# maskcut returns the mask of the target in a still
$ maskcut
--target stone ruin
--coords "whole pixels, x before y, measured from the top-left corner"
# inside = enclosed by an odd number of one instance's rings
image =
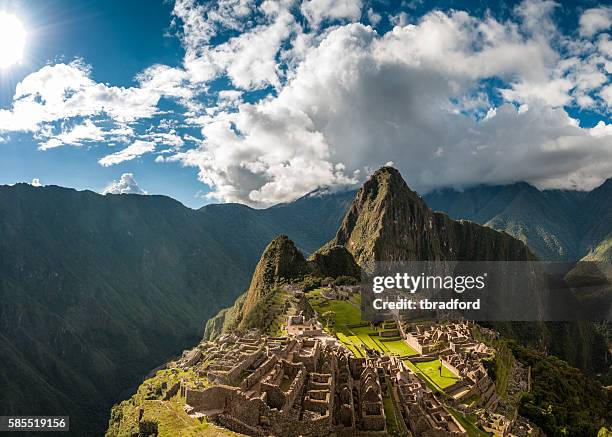
[[[204,342],[194,349],[185,353],[176,365],[180,368],[194,370],[202,379],[202,383],[185,382],[175,389],[184,397],[186,412],[194,417],[203,417],[233,431],[254,436],[320,436],[334,433],[339,436],[362,435],[366,436],[387,435],[388,419],[387,414],[393,414],[402,435],[461,436],[467,435],[463,429],[418,377],[398,357],[376,356],[362,358],[354,357],[346,348],[317,337],[265,337],[254,330],[243,334],[228,334],[214,342]],[[395,406],[389,411],[385,406],[385,400]]]
[[[286,330],[289,335],[301,336],[308,337],[324,335],[323,326],[316,318],[307,319],[301,312],[299,315],[291,315],[287,316]]]
[[[494,411],[499,401],[494,381],[492,381],[482,363],[482,359],[494,355],[494,350],[475,340],[472,333],[474,327],[472,322],[461,322],[457,323],[435,324],[427,326],[418,324],[413,326],[411,330],[407,330],[405,326],[400,326],[400,330],[407,343],[412,347],[424,358],[439,359],[442,365],[459,379],[459,381],[443,390],[456,400],[471,398],[478,398],[477,405]]]
[[[192,367],[207,379],[206,387],[185,386],[181,390],[189,415],[203,416],[232,430],[250,435],[327,435],[331,432],[347,435],[363,432],[373,435],[385,435],[387,425],[383,400],[386,384],[381,381],[381,370],[375,362],[353,357],[343,348],[327,345],[316,338],[272,337],[257,337],[252,333],[244,337],[227,336],[218,342],[199,345],[198,352],[186,353],[179,365]]]

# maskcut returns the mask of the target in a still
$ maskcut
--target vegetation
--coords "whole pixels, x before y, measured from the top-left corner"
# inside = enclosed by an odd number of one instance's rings
[[[479,329],[474,329],[473,334],[476,339],[495,349],[495,356],[483,359],[483,364],[489,376],[495,382],[497,394],[503,398],[506,394],[508,384],[512,369],[515,363],[515,359],[506,339],[497,339],[493,340],[481,335]]]
[[[186,437],[229,436],[236,435],[229,431],[188,416],[184,409],[184,400],[177,394],[165,400],[164,395],[170,387],[182,380],[189,382],[199,380],[191,370],[168,369],[160,371],[153,377],[145,381],[131,398],[113,407],[106,437],[130,437],[134,435],[141,435],[142,424],[159,437],[174,437],[180,435]]]
[[[584,375],[580,370],[553,356],[545,356],[515,343],[511,343],[512,352],[517,359],[531,366],[532,384],[530,393],[524,395],[520,403],[519,413],[541,427],[547,435],[565,435],[569,436],[586,435],[596,435],[602,426],[609,426],[612,422],[612,399],[610,393],[604,389],[596,382]]]
[[[333,236],[354,193],[342,192],[322,197],[309,197],[262,211],[235,204],[209,205],[195,212],[170,198],[159,196],[115,195],[102,196],[89,191],[80,192],[53,186],[41,187],[19,184],[0,187],[0,255],[1,299],[0,320],[0,410],[5,414],[70,415],[73,434],[80,436],[100,436],[106,427],[109,409],[116,400],[141,382],[144,375],[201,339],[203,323],[222,308],[230,306],[239,294],[248,287],[251,274],[266,244],[279,233],[287,233],[306,254],[312,252]]]
[[[446,211],[452,218],[471,220],[505,232],[527,243],[540,259],[555,261],[574,261],[587,256],[592,260],[605,260],[610,248],[610,231],[609,226],[612,209],[612,178],[588,194],[578,191],[556,190],[541,191],[525,182],[502,186],[478,186],[460,191],[449,189],[435,191],[425,196],[426,203],[435,210]],[[604,224],[607,218],[608,224]]]
[[[343,275],[338,277],[334,279],[333,284],[333,285],[337,286],[350,285],[354,285],[358,284],[358,280],[355,277]]]
[[[417,352],[413,349],[400,337],[388,338],[383,338],[378,335],[384,327],[374,327],[361,320],[360,303],[360,294],[354,294],[349,301],[328,299],[321,296],[321,290],[316,290],[308,293],[308,299],[312,307],[319,315],[321,322],[329,331],[334,333],[343,344],[357,356],[364,356],[366,348],[376,350],[386,354],[395,354],[403,357],[417,355]]]
[[[436,386],[441,391],[457,382],[459,378],[441,364],[440,360],[436,359],[431,361],[421,362],[415,362],[414,366]]]

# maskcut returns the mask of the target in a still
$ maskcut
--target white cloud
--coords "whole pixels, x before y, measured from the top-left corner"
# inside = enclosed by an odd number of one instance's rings
[[[133,173],[125,173],[121,175],[120,180],[114,180],[103,190],[102,194],[139,194],[146,195],[147,191],[143,190],[138,184],[135,179]]]
[[[154,142],[143,141],[141,140],[137,140],[127,147],[119,151],[101,158],[98,162],[102,166],[106,167],[118,164],[123,162],[132,160],[155,150],[156,146]]]
[[[85,142],[99,141],[113,141],[126,142],[135,132],[130,125],[140,120],[150,118],[159,113],[158,104],[162,96],[188,101],[195,94],[186,81],[187,75],[185,71],[160,65],[153,65],[137,76],[139,87],[118,87],[96,82],[91,78],[90,67],[79,59],[67,64],[62,63],[46,66],[24,78],[17,86],[10,109],[0,109],[0,132],[31,132],[40,140],[39,149],[46,150],[64,145],[80,146]],[[102,123],[108,127],[102,128]]]
[[[317,27],[326,19],[337,20],[347,19],[352,21],[356,21],[361,17],[362,0],[304,0],[301,5],[301,11],[306,18],[310,22],[312,26]]]
[[[173,97],[185,99],[189,99],[193,97],[195,93],[192,87],[190,87],[188,82],[189,76],[184,70],[159,64],[155,64],[138,75],[137,79],[143,91],[168,97]]]
[[[31,183],[32,186],[35,187],[40,187],[42,186],[41,182],[39,178],[34,178]]]
[[[251,104],[240,103],[236,111],[226,111],[200,118],[203,139],[199,147],[165,158],[198,167],[201,180],[213,188],[212,195],[227,200],[263,205],[290,200],[321,185],[349,184],[355,182],[354,173],[393,160],[413,187],[422,191],[446,185],[464,186],[476,183],[498,183],[526,180],[542,187],[591,187],[608,176],[612,154],[609,135],[595,135],[568,116],[562,106],[587,95],[586,91],[602,85],[602,77],[580,60],[561,66],[561,56],[543,34],[556,35],[553,28],[536,29],[536,22],[546,22],[554,4],[547,2],[525,3],[520,10],[524,28],[513,22],[499,22],[488,16],[482,20],[461,12],[431,12],[414,25],[399,26],[383,36],[360,24],[344,25],[326,33],[319,43],[305,50],[303,60],[277,96]],[[507,101],[520,103],[520,109],[507,103],[495,108],[478,91],[479,82],[491,78],[503,78],[509,85],[500,91]],[[464,113],[481,111],[483,120]],[[581,96],[571,94],[580,88],[585,90]]]
[[[175,162],[199,168],[199,178],[213,189],[210,195],[223,200],[262,205],[291,200],[322,185],[333,186],[353,184],[372,168],[393,159],[413,187],[422,191],[444,185],[463,186],[481,182],[500,183],[523,179],[543,187],[590,187],[609,175],[611,159],[609,123],[585,129],[563,109],[568,106],[609,115],[611,106],[612,43],[608,34],[610,7],[589,9],[581,15],[579,31],[564,35],[552,20],[560,5],[550,0],[524,0],[501,22],[489,14],[479,18],[462,11],[432,11],[419,18],[413,10],[386,17],[395,27],[383,35],[360,23],[346,23],[362,19],[374,27],[383,17],[362,0],[263,0],[221,0],[213,2],[175,0],[173,22],[186,51],[181,67],[154,64],[135,76],[135,87],[118,87],[93,81],[89,66],[80,61],[45,66],[19,83],[10,109],[0,110],[0,132],[31,132],[43,150],[62,145],[78,146],[94,142],[131,144],[98,160],[102,166],[111,166],[156,151],[155,162]],[[159,106],[162,96],[178,104],[162,111]]]
[[[606,103],[609,108],[612,108],[612,85],[609,84],[601,89],[599,93],[601,97]]]
[[[597,8],[592,8],[585,11],[581,16],[579,22],[579,31],[582,36],[590,37],[601,31],[608,30],[612,25],[612,7],[601,7]]]
[[[86,141],[100,141],[104,140],[104,136],[103,131],[90,120],[85,120],[83,123],[66,130],[62,130],[60,134],[50,137],[43,143],[39,145],[39,150],[46,150],[64,145],[81,146]]]
[[[382,16],[374,11],[371,7],[367,11],[367,15],[369,23],[375,28],[382,19]]]
[[[184,64],[193,81],[197,83],[206,82],[226,73],[235,86],[244,89],[257,89],[270,85],[280,87],[280,81],[276,58],[282,44],[295,29],[295,20],[285,4],[279,3],[265,3],[262,7],[265,12],[265,18],[264,22],[235,37],[230,38],[227,42],[214,46],[188,46]]]
[[[74,117],[86,117],[104,114],[116,121],[125,123],[141,118],[148,118],[155,114],[161,93],[151,89],[114,87],[93,81],[90,77],[90,68],[79,60],[68,64],[58,64],[46,66],[24,78],[17,86],[13,101],[12,110],[0,109],[0,131],[39,131],[42,124]]]

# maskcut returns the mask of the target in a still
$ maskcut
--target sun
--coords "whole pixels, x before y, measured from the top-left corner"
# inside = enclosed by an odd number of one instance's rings
[[[17,63],[21,62],[26,42],[26,32],[24,27],[20,20],[15,16],[6,12],[0,11],[0,68],[5,69]]]

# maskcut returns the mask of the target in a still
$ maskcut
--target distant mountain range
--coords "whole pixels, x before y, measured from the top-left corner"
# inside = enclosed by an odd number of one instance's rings
[[[526,183],[498,186],[479,186],[460,191],[449,189],[435,191],[425,196],[425,201],[432,209],[447,212],[452,218],[471,220],[508,233],[526,243],[540,259],[554,261],[571,261],[585,258],[595,260],[612,260],[612,177],[590,192],[562,190],[540,190]]]
[[[335,236],[355,196],[356,191],[316,192],[290,203],[258,211],[240,204],[209,205],[194,211],[164,196],[106,195],[51,186],[41,187],[20,184],[0,187],[0,331],[0,410],[8,414],[71,414],[74,435],[99,435],[105,427],[110,406],[140,383],[144,375],[201,338],[206,321],[224,307],[228,307],[248,286],[250,277],[265,246],[278,234],[287,234],[303,254],[311,253]],[[448,212],[451,217],[471,219],[519,237],[542,259],[575,259],[583,256],[609,258],[612,227],[610,181],[590,193],[539,191],[525,184],[497,187],[479,187],[461,192],[446,190],[424,196],[431,208]],[[526,327],[524,332],[555,352],[567,352],[567,360],[592,371],[600,366],[593,363],[594,343],[592,328],[559,326],[559,332],[545,341]],[[349,238],[356,229],[343,225]]]

